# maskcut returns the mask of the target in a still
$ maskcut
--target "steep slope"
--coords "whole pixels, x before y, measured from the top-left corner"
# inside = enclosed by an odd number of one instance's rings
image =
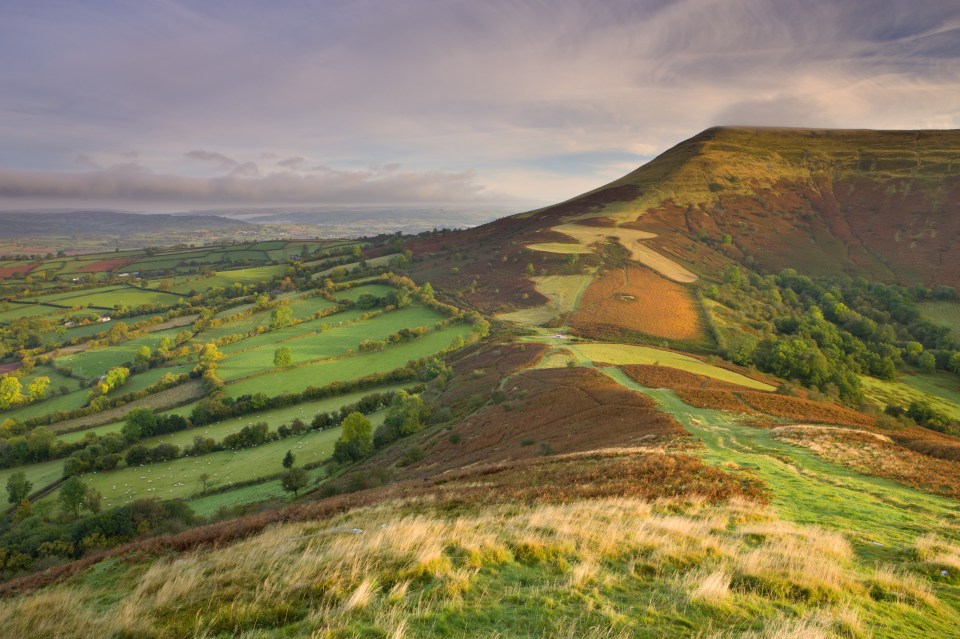
[[[726,253],[772,271],[787,267],[821,273],[854,272],[890,282],[957,285],[960,281],[960,131],[850,131],[719,128],[706,131],[611,185],[613,189],[631,185],[639,190],[634,200],[606,206],[601,212],[621,224],[667,234],[672,230],[694,237],[731,238]]]
[[[574,254],[587,257],[603,238],[617,237],[632,259],[675,282],[689,283],[734,261],[768,272],[790,267],[811,274],[850,274],[895,283],[960,286],[960,131],[871,131],[717,127],[684,141],[621,179],[557,205],[507,218],[450,237],[428,238],[413,246],[416,253],[460,261],[454,265],[427,260],[418,270],[485,310],[501,310],[505,301],[524,307],[548,301],[526,281],[532,264],[535,272],[554,273]]]

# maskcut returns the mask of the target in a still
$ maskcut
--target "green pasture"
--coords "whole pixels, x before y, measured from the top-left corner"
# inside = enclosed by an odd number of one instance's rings
[[[363,294],[369,294],[378,297],[384,297],[396,290],[392,287],[385,284],[369,284],[367,285],[358,286],[342,291],[336,292],[335,297],[339,299],[346,299],[356,302]]]
[[[65,309],[57,308],[40,304],[20,304],[10,303],[8,309],[0,311],[0,323],[8,323],[20,319],[31,317],[50,316],[51,319],[55,319],[53,316],[65,313]]]
[[[172,290],[179,293],[186,294],[192,291],[203,292],[215,287],[221,287],[226,289],[236,283],[245,285],[256,284],[273,279],[274,277],[283,273],[287,267],[283,265],[268,265],[263,266],[239,269],[218,271],[214,275],[206,276],[178,278],[173,282]]]
[[[349,349],[356,349],[363,340],[382,340],[402,329],[423,326],[431,326],[441,320],[443,316],[429,309],[418,306],[409,306],[404,308],[376,316],[367,320],[339,325],[320,332],[305,333],[300,331],[285,329],[268,333],[274,338],[257,347],[235,352],[222,360],[218,368],[220,377],[228,381],[242,378],[273,367],[274,350],[282,345],[292,350],[292,364],[344,355]],[[319,328],[323,320],[306,322],[289,328],[296,329],[306,326]],[[241,345],[252,340],[243,340],[236,345]]]
[[[196,457],[180,458],[167,462],[83,475],[83,481],[103,494],[103,507],[108,508],[142,498],[176,499],[189,497],[201,492],[200,474],[209,474],[209,487],[246,481],[282,472],[282,458],[289,449],[294,453],[298,465],[325,460],[330,456],[341,431],[339,427],[321,431],[310,431],[299,437],[290,437],[256,447],[235,451],[224,451]]]
[[[313,274],[311,277],[314,279],[319,279],[328,276],[338,269],[343,269],[348,273],[360,266],[360,262],[358,261],[328,268]],[[372,268],[389,265],[390,261],[396,258],[399,254],[395,253],[365,260],[367,267]]]
[[[468,324],[458,324],[428,334],[413,341],[389,347],[382,351],[356,354],[348,357],[281,369],[275,369],[227,384],[225,388],[227,394],[233,398],[262,392],[268,395],[276,395],[286,392],[294,393],[301,392],[309,386],[320,387],[336,381],[352,380],[371,374],[382,374],[404,366],[410,361],[428,356],[450,347],[456,337],[465,338],[473,328]]]
[[[221,346],[220,351],[227,354],[273,344],[279,341],[317,333],[321,331],[323,326],[333,327],[359,320],[361,316],[368,312],[360,309],[352,309],[317,319],[309,320],[280,329],[263,333]],[[265,324],[269,324],[269,314],[268,312],[260,322]]]
[[[75,290],[54,294],[42,296],[40,299],[41,303],[55,303],[61,306],[85,306],[87,303],[75,302],[74,299],[93,295],[100,295],[106,293],[112,293],[116,291],[120,291],[129,287],[125,285],[114,285],[110,286],[88,289]]]
[[[156,349],[165,337],[174,338],[183,328],[172,328],[154,332],[118,344],[100,348],[90,349],[77,353],[57,358],[56,363],[71,370],[77,377],[88,378],[98,377],[112,368],[133,362],[140,347],[145,346]]]
[[[868,398],[883,405],[896,405],[907,409],[912,402],[926,402],[935,409],[948,415],[951,419],[960,421],[960,381],[955,375],[939,372],[932,374],[901,375],[897,381],[885,381],[863,375],[860,376],[864,391]]]
[[[27,480],[33,483],[32,491],[36,492],[63,478],[64,460],[60,459],[11,468],[0,469],[0,486],[5,487],[10,476],[17,472],[23,472]],[[4,491],[2,500],[3,508],[6,509],[9,505],[6,500],[6,492]]]
[[[932,302],[924,302],[917,305],[923,318],[936,324],[950,328],[952,337],[956,339],[960,340],[960,302],[936,301]]]
[[[665,366],[760,390],[773,391],[774,387],[729,370],[712,365],[695,358],[675,352],[648,347],[635,345],[596,343],[566,343],[561,346],[579,355],[582,361],[602,362],[617,365],[644,364]]]

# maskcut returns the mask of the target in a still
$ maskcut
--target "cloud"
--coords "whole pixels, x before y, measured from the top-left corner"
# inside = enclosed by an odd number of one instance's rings
[[[79,153],[74,159],[74,164],[79,167],[87,169],[101,169],[100,165],[93,160],[90,156],[84,153]]]
[[[276,165],[286,168],[294,170],[300,169],[308,160],[301,156],[292,156],[278,161]]]
[[[66,170],[80,151],[97,158],[116,157],[128,148],[140,150],[138,161],[173,177],[207,170],[240,180],[272,180],[270,170],[326,174],[313,164],[384,173],[370,165],[399,162],[419,174],[473,172],[472,183],[491,191],[536,194],[541,201],[565,199],[586,181],[597,187],[624,153],[649,157],[710,126],[721,123],[882,128],[960,127],[960,7],[941,0],[611,0],[600,3],[585,0],[389,1],[298,3],[282,11],[250,0],[234,3],[186,1],[155,3],[123,3],[99,10],[68,3],[51,12],[39,3],[14,3],[0,22],[0,55],[19,63],[0,66],[0,167]]]
[[[213,164],[217,169],[224,170],[233,170],[241,164],[237,161],[221,153],[201,150],[195,150],[189,152],[184,155],[185,158]]]
[[[492,195],[476,183],[474,174],[469,172],[418,172],[399,170],[339,170],[326,168],[305,176],[289,171],[261,175],[252,171],[239,176],[204,178],[157,174],[138,165],[124,164],[100,170],[78,173],[0,170],[0,199],[76,202],[93,201],[111,201],[159,203],[181,206],[260,205],[299,204],[307,205],[360,203],[365,204],[460,203],[492,199]]]

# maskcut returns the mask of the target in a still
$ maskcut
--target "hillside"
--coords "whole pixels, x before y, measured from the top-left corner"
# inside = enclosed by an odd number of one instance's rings
[[[471,260],[490,266],[481,254],[510,255],[499,267],[522,273],[525,263],[556,262],[570,253],[591,253],[590,243],[614,235],[634,253],[632,257],[669,276],[678,268],[683,282],[736,262],[768,273],[791,267],[812,275],[859,275],[887,283],[959,286],[960,275],[960,131],[873,131],[716,127],[684,141],[621,179],[562,203],[481,226],[439,243],[434,239],[420,244],[426,253],[445,248],[459,253],[468,264],[461,266],[459,278],[437,273],[453,288],[464,289],[474,273]],[[474,302],[493,311],[503,295],[491,294],[506,278],[476,269],[478,274],[496,277],[497,283],[485,291],[482,276]],[[534,291],[509,289],[512,303],[525,305],[518,299],[523,292],[542,302]]]
[[[12,499],[0,522],[0,637],[483,637],[900,639],[956,636],[960,615],[960,304],[951,256],[958,243],[960,136],[955,132],[891,132],[718,128],[684,142],[622,179],[564,203],[470,229],[343,241],[297,240],[4,262],[1,271],[0,477]]]

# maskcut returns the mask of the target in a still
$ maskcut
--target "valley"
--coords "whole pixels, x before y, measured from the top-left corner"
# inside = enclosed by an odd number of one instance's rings
[[[707,130],[605,187],[560,204],[463,230],[336,240],[277,240],[37,259],[1,266],[0,482],[11,496],[0,532],[0,623],[16,636],[219,637],[663,637],[950,637],[960,625],[960,284],[950,257],[957,246],[960,141],[955,132],[869,132],[726,127]]]

